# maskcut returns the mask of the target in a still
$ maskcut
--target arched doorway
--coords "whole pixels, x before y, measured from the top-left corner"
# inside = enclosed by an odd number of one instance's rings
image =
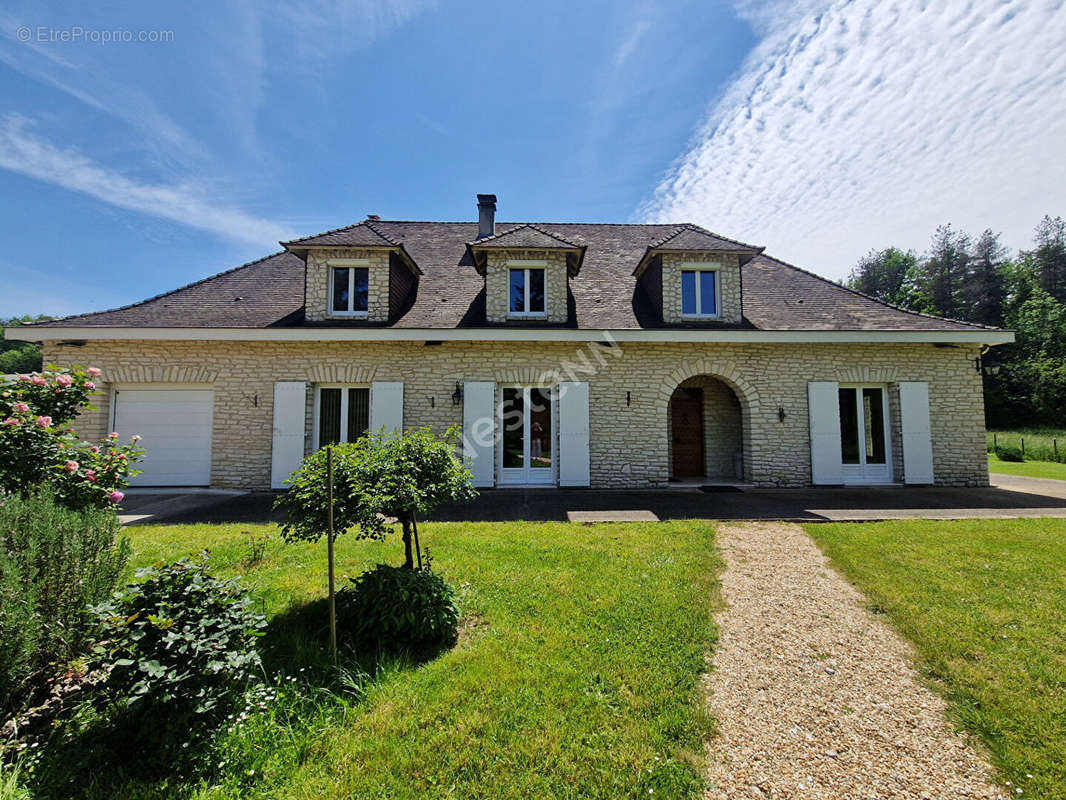
[[[711,375],[696,375],[681,382],[670,396],[667,411],[670,481],[675,482],[732,482],[744,480],[750,468],[745,462],[745,417],[740,399],[731,387],[722,380]]]

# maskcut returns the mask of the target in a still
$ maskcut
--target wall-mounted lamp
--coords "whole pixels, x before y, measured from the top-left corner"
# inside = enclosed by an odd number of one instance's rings
[[[433,396],[429,396],[426,398],[430,401],[431,408],[435,408],[435,397]]]
[[[631,406],[631,392],[627,390],[626,395],[626,403],[627,407]]]
[[[787,415],[783,407],[779,407],[777,414],[779,421],[783,423],[785,420]]]
[[[452,395],[452,401],[454,406],[458,406],[462,403],[463,397],[462,388],[458,380],[455,385],[455,389]]]
[[[991,357],[985,357],[979,356],[974,359],[975,370],[980,373],[987,375],[992,376],[998,375],[1002,366]]]

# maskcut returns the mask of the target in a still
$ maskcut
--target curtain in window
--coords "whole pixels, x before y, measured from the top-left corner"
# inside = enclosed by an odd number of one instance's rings
[[[338,443],[340,439],[341,398],[341,390],[337,388],[322,388],[320,392],[319,425],[319,445],[323,446]]]
[[[369,429],[369,389],[363,388],[348,389],[348,400],[347,441],[354,441],[366,433]]]

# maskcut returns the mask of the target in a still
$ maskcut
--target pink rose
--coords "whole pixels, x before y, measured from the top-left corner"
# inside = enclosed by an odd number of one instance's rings
[[[79,467],[78,463],[74,461],[69,460],[65,463],[64,468],[66,471],[71,473],[76,472]]]
[[[65,374],[59,374],[56,378],[56,383],[61,386],[65,387],[69,387],[72,383],[72,379],[69,375]]]
[[[133,435],[131,438],[131,442],[135,443],[141,440],[143,438],[139,435]]]
[[[13,411],[17,413],[29,413],[29,408],[28,404],[20,402],[13,406]]]
[[[108,499],[112,502],[117,504],[125,497],[124,493],[118,490],[114,490],[108,495]]]
[[[86,381],[85,386],[86,389],[93,390],[97,387],[96,386],[93,382],[89,381]]]
[[[34,385],[39,386],[43,386],[47,383],[46,379],[42,376],[38,375],[34,375],[31,380]]]
[[[30,382],[31,380],[30,376],[25,374],[21,374],[18,376],[18,380],[22,382]]]
[[[49,428],[52,424],[52,416],[38,416],[36,419],[36,426],[43,428]]]
[[[19,424],[19,420],[12,417],[7,417],[3,422],[3,426],[14,426]]]
[[[112,432],[108,433],[107,438],[112,440],[117,439],[119,434],[116,432]]]
[[[89,377],[98,377],[101,373],[101,369],[94,367],[90,367],[86,370]]]
[[[96,480],[95,470],[86,470],[85,477],[89,482],[95,482]]]
[[[123,460],[127,460],[127,458],[126,454],[122,453],[118,454],[118,459]]]
[[[101,449],[97,446],[92,446],[89,450],[93,453],[99,453]]]

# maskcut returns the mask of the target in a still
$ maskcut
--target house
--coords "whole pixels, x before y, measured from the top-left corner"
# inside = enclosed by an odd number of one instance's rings
[[[460,426],[464,450],[478,486],[653,487],[679,482],[739,481],[760,486],[883,484],[987,485],[980,353],[985,347],[1013,340],[1010,332],[899,310],[764,254],[763,248],[721,236],[692,224],[499,223],[495,195],[478,195],[477,222],[388,221],[372,216],[354,225],[283,243],[283,251],[131,306],[39,324],[46,361],[102,367],[104,395],[76,424],[84,437],[139,433],[148,452],[138,484],[278,489],[306,453],[327,443],[352,440],[368,429]]]

